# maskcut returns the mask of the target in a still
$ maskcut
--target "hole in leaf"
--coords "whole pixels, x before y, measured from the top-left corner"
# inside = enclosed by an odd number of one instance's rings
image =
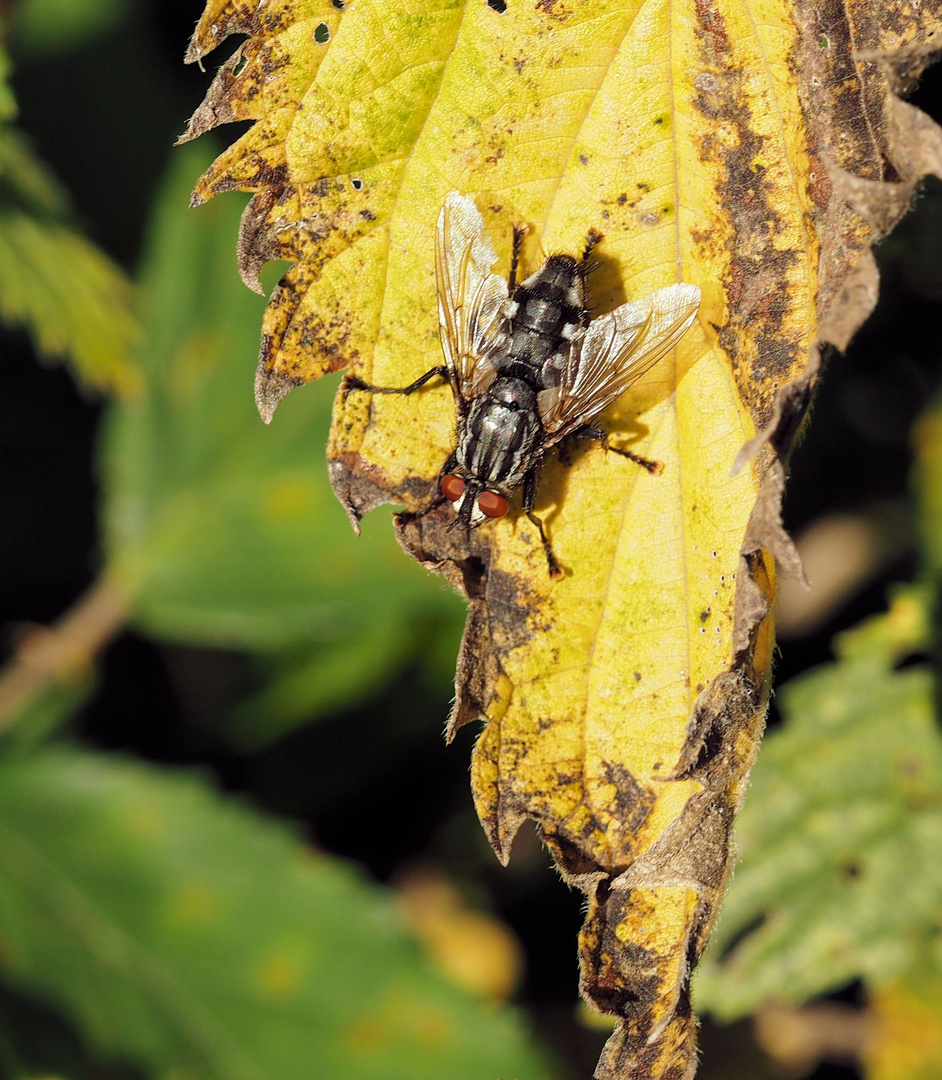
[[[234,65],[232,73],[234,77],[238,77],[245,69],[248,65],[249,62],[247,57],[241,54]]]
[[[314,35],[314,41],[320,44],[324,44],[328,42],[330,37],[330,29],[326,23],[321,23],[315,28]]]
[[[344,10],[345,6],[345,0],[332,0],[332,3],[335,8],[339,10]]]
[[[825,996],[827,1000],[863,1007],[868,1000],[868,995],[864,985],[860,980],[856,980]]]
[[[897,660],[893,667],[893,671],[901,671],[913,667],[931,666],[934,661],[932,654],[923,650],[917,650]]]
[[[355,178],[351,180],[352,187],[358,191],[362,189],[364,185],[362,179]]]
[[[501,14],[505,12],[507,8],[507,3],[503,0],[487,0],[488,6],[493,10]]]

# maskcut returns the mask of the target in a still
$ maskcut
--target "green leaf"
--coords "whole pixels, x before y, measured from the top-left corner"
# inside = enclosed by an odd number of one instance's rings
[[[13,9],[13,36],[17,54],[32,57],[45,57],[75,50],[90,40],[106,32],[124,20],[128,13],[128,0],[18,0]]]
[[[305,650],[298,655],[293,652],[272,658],[270,677],[264,689],[235,708],[228,719],[226,733],[228,740],[244,751],[256,749],[315,715],[341,708],[350,702],[353,687],[361,698],[389,679],[417,649],[416,634],[410,634],[395,616],[364,621],[356,635]],[[456,641],[452,659],[458,649]]]
[[[915,483],[918,505],[919,534],[924,568],[937,584],[942,578],[942,401],[937,401],[919,421],[915,430],[915,446],[917,453]]]
[[[69,209],[68,193],[33,154],[26,138],[13,127],[2,127],[0,131],[0,201],[8,212],[18,210],[30,216],[38,218],[64,219]]]
[[[15,119],[18,109],[9,84],[10,70],[10,61],[6,50],[0,47],[0,123],[6,123]],[[4,29],[0,23],[0,30]],[[2,140],[0,140],[0,146],[2,146]]]
[[[122,272],[105,254],[68,225],[68,201],[64,192],[32,152],[25,140],[8,122],[15,116],[15,106],[6,81],[8,59],[0,48],[0,318],[9,325],[25,327],[43,357],[68,360],[78,381],[91,388],[130,396],[139,385],[130,355],[139,332],[132,310],[132,288]]]
[[[4,714],[0,732],[0,753],[22,752],[30,750],[64,728],[96,690],[97,683],[93,673],[86,671],[67,679],[53,678],[43,683],[33,692],[24,694],[21,708]]]
[[[25,327],[39,352],[47,358],[67,358],[80,381],[93,388],[130,394],[137,383],[128,356],[138,329],[130,308],[132,292],[128,283],[116,266],[88,241],[68,227],[0,206],[0,316],[8,325]]]
[[[891,981],[927,955],[942,961],[937,935],[942,892],[942,739],[935,719],[933,674],[921,665],[894,671],[893,664],[927,641],[926,599],[917,591],[901,591],[887,613],[837,640],[840,659],[793,680],[779,693],[785,728],[767,736],[737,832],[742,858],[695,989],[699,1004],[725,1021],[747,1014],[771,999],[797,1004],[860,977],[877,986]]]
[[[0,763],[0,960],[5,978],[65,1009],[100,1053],[130,1058],[149,1070],[181,1080],[356,1080],[492,1080],[498,1073],[523,1079],[549,1076],[545,1063],[527,1043],[514,1013],[486,1006],[439,977],[400,925],[392,899],[340,862],[310,852],[288,832],[233,802],[216,797],[196,777],[164,774],[128,761],[60,750]]]
[[[230,242],[241,210],[234,198],[189,210],[188,186],[204,160],[201,148],[180,150],[156,214],[142,285],[147,346],[142,357],[146,389],[139,399],[113,407],[103,460],[110,558],[136,597],[136,623],[148,632],[176,640],[270,652],[288,649],[304,656],[311,678],[297,671],[280,717],[296,722],[311,712],[371,691],[403,658],[402,642],[413,652],[426,627],[459,626],[464,607],[447,588],[404,557],[396,545],[388,515],[375,515],[357,539],[330,488],[324,456],[333,395],[323,384],[292,396],[269,428],[259,421],[251,395],[264,300],[247,290],[237,275]],[[398,646],[392,661],[366,649],[380,638]],[[322,682],[328,657],[342,663],[330,672],[331,686]]]

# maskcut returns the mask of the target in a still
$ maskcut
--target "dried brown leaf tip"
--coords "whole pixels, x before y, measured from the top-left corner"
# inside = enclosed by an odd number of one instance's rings
[[[603,235],[589,288],[598,314],[680,282],[700,286],[698,322],[599,421],[614,440],[664,467],[658,476],[596,446],[572,447],[543,467],[535,507],[566,576],[551,581],[537,527],[519,508],[466,533],[448,504],[399,523],[402,546],[465,593],[471,601],[451,726],[484,719],[472,766],[475,800],[487,834],[504,862],[521,821],[535,819],[565,878],[586,891],[590,906],[580,942],[583,993],[620,1022],[598,1066],[597,1078],[690,1078],[695,1072],[695,1034],[687,987],[714,921],[730,869],[730,831],[762,735],[771,651],[775,564],[796,564],[779,518],[785,458],[812,395],[821,342],[844,346],[875,303],[877,280],[870,248],[904,212],[921,175],[942,172],[942,133],[903,99],[940,43],[939,8],[905,2],[743,7],[703,0],[639,13],[611,0],[495,6],[475,0],[412,4],[218,0],[200,21],[187,59],[198,60],[231,33],[248,39],[220,71],[186,138],[233,119],[256,122],[198,181],[196,203],[233,187],[254,192],[238,244],[240,267],[251,285],[264,261],[279,256],[295,264],[272,295],[263,329],[257,398],[266,420],[288,390],[342,366],[375,387],[403,387],[442,363],[434,255],[437,217],[450,190],[472,194],[506,277],[515,223],[529,225],[523,263],[542,251],[580,253],[591,229]],[[411,396],[352,394],[337,401],[329,453],[334,488],[355,519],[385,500],[423,509],[455,444],[455,405],[447,388],[430,385]]]

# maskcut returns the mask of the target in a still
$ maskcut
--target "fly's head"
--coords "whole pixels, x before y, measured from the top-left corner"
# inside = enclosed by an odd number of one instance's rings
[[[458,442],[454,455],[447,464],[441,483],[442,494],[452,502],[460,521],[467,527],[475,527],[488,518],[503,517],[509,509],[508,497],[540,460],[543,438],[536,391],[524,379],[499,377],[475,400],[459,423]]]
[[[510,506],[508,497],[503,493],[487,486],[480,479],[472,477],[465,478],[456,471],[450,471],[443,475],[440,482],[440,488],[443,496],[451,502],[457,515],[457,522],[468,529],[476,527],[491,518],[498,518],[506,515]]]

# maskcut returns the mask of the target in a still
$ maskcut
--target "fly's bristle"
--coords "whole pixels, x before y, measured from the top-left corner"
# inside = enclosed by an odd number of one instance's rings
[[[546,259],[544,265],[555,264],[564,266],[568,269],[576,268],[581,266],[581,261],[570,254],[562,252],[553,252]]]
[[[551,273],[555,271],[560,271],[581,279],[584,292],[588,275],[595,269],[596,262],[587,264],[583,259],[577,258],[567,253],[553,253],[546,260],[540,269],[547,270]]]

